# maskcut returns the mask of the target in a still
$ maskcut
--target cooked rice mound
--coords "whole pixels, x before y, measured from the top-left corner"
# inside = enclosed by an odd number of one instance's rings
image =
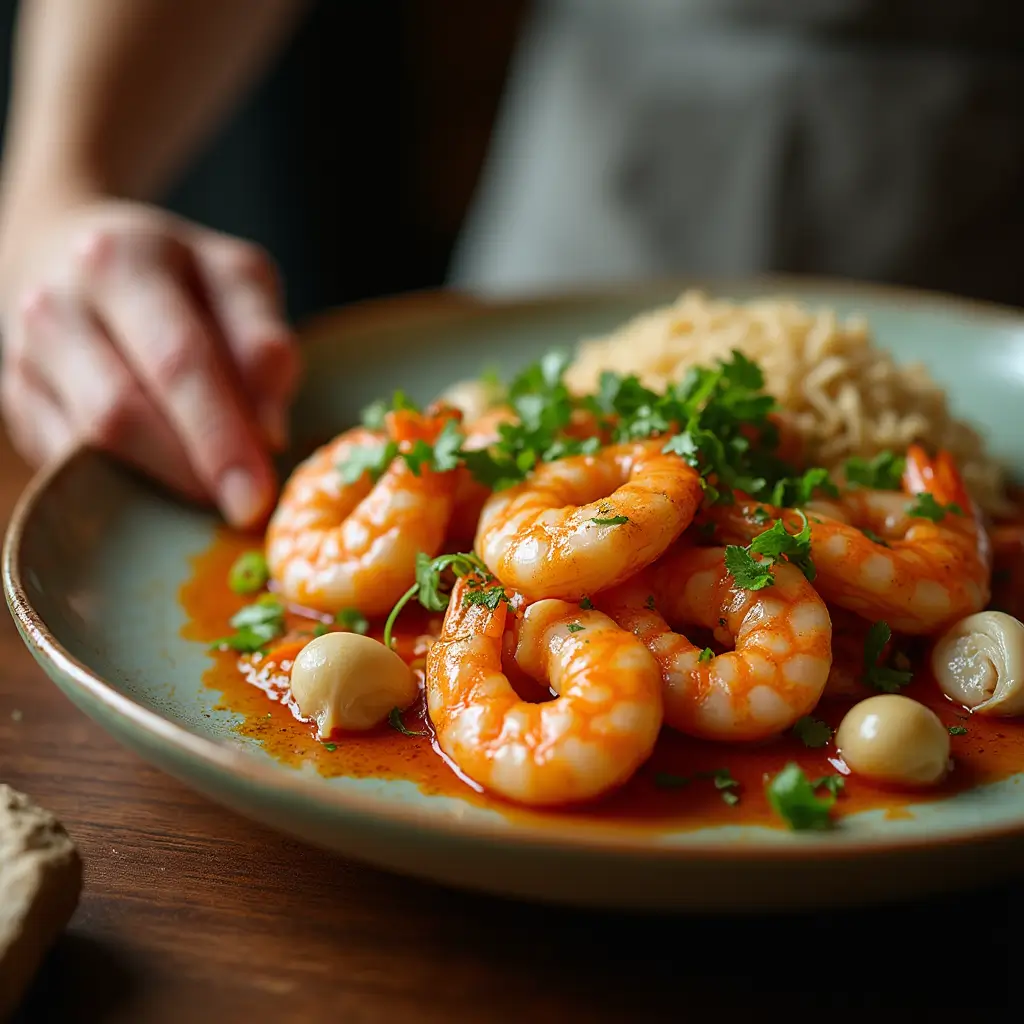
[[[636,375],[646,386],[658,390],[681,379],[692,365],[709,365],[737,350],[762,367],[767,387],[803,439],[808,463],[835,469],[851,455],[868,457],[887,449],[902,452],[915,441],[930,449],[946,448],[955,457],[973,496],[986,511],[996,514],[1007,511],[1003,471],[987,454],[983,440],[975,430],[950,414],[946,395],[921,364],[897,364],[888,352],[874,346],[866,319],[855,317],[839,320],[832,309],[813,309],[783,298],[736,303],[712,299],[700,291],[686,291],[672,304],[640,315],[606,336],[582,341],[565,377],[569,387],[578,393],[593,393],[603,370]]]

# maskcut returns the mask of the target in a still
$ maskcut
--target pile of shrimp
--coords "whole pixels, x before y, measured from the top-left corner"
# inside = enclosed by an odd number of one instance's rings
[[[351,430],[316,452],[290,477],[267,533],[267,564],[285,598],[302,606],[328,612],[354,605],[370,616],[385,615],[416,577],[417,558],[454,550],[471,536],[480,571],[455,579],[441,629],[426,655],[426,706],[439,748],[463,774],[482,787],[513,801],[541,807],[591,800],[621,785],[647,760],[663,727],[711,741],[756,743],[787,730],[831,694],[856,694],[865,636],[872,623],[884,619],[897,634],[927,636],[984,607],[990,597],[991,555],[985,525],[949,454],[907,450],[901,492],[839,486],[838,496],[796,509],[770,507],[738,493],[732,505],[712,504],[698,471],[677,455],[664,453],[664,438],[604,444],[595,452],[539,463],[522,482],[492,493],[459,468],[414,470],[397,456],[375,481],[367,474],[347,485],[336,467],[355,446],[391,439],[400,451],[436,439],[457,410],[438,405],[427,413],[393,412],[381,431]],[[771,566],[771,585],[744,590],[726,567],[726,545],[748,543],[779,520],[793,533],[808,524],[814,581],[797,565],[780,559]],[[937,521],[908,517],[908,508],[922,492],[964,511]],[[468,445],[488,446],[508,412],[500,409],[467,424]],[[520,697],[511,679],[522,672],[550,688],[552,699],[534,704]]]

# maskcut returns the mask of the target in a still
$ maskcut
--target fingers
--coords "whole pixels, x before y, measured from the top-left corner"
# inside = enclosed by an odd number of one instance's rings
[[[197,266],[209,305],[237,365],[246,392],[255,409],[258,420],[270,444],[281,450],[286,444],[288,408],[299,379],[300,358],[294,335],[286,321],[279,282],[272,262],[258,247],[224,236],[206,233],[195,247]]]
[[[40,292],[25,309],[23,321],[36,372],[61,407],[67,428],[74,435],[144,470],[184,496],[199,500],[207,494],[190,464],[188,456],[169,423],[139,385],[91,310],[78,297]]]
[[[275,480],[258,432],[228,368],[214,329],[204,318],[198,303],[185,285],[180,255],[176,267],[172,253],[165,250],[156,258],[116,239],[113,252],[101,254],[93,261],[92,292],[100,318],[133,374],[177,435],[191,465],[207,492],[215,496],[226,517],[236,526],[252,526],[265,516],[274,497]]]
[[[58,458],[74,444],[75,438],[73,429],[66,419],[58,402],[46,386],[37,380],[32,370],[23,365],[13,372],[5,372],[0,399],[9,436],[14,447],[29,464],[37,466]]]

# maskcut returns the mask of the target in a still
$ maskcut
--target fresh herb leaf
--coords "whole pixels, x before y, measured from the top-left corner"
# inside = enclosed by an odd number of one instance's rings
[[[579,602],[579,607],[583,610],[592,610],[594,606],[590,598],[585,595]]]
[[[968,731],[965,727],[961,726],[952,726],[947,730],[951,736],[957,736],[966,735]]]
[[[317,623],[312,629],[311,633],[313,637],[319,637],[331,631],[329,626],[323,623]]]
[[[367,473],[375,483],[399,454],[399,445],[393,441],[382,442],[375,444],[355,446],[350,450],[347,458],[338,467],[343,483],[352,484],[361,479]]]
[[[698,655],[698,662],[708,662],[714,658],[714,653],[712,649],[706,646]]]
[[[233,615],[229,622],[235,630],[234,634],[220,639],[211,644],[211,648],[220,649],[230,649],[242,653],[255,653],[261,651],[267,643],[285,632],[285,609],[283,603],[272,595],[265,595],[253,603],[245,606]]]
[[[793,732],[807,748],[818,748],[826,746],[832,737],[832,728],[826,723],[816,719],[809,715],[805,715],[796,721],[793,727]]]
[[[751,518],[753,522],[759,525],[765,525],[772,517],[768,510],[763,506],[758,506],[751,515]]]
[[[323,744],[324,749],[329,752],[335,752],[337,749],[337,743],[330,742]]]
[[[861,531],[866,538],[874,543],[888,548],[890,546],[883,538],[873,531],[867,528],[861,528]]]
[[[418,731],[410,730],[405,724],[402,717],[402,710],[396,706],[389,712],[388,719],[389,725],[404,736],[415,737],[420,737],[428,735],[426,731]]]
[[[771,496],[769,500],[772,505],[783,508],[799,508],[811,501],[818,492],[830,497],[839,497],[839,490],[829,476],[829,471],[823,467],[817,467],[807,470],[801,477],[785,477],[777,481],[772,489]]]
[[[362,410],[360,418],[363,425],[369,429],[374,430],[380,430],[384,428],[386,420],[386,415],[389,410],[389,405],[385,400],[379,399],[367,406]]]
[[[834,798],[845,789],[845,781],[843,777],[839,775],[829,775],[817,778],[810,783],[812,789],[817,790],[823,788],[827,790]]]
[[[738,794],[730,790],[723,790],[721,793],[721,797],[724,803],[728,805],[733,806],[739,803],[740,799]]]
[[[716,789],[720,791],[723,802],[733,806],[739,802],[739,795],[732,791],[739,787],[739,783],[731,774],[729,768],[723,768],[710,771],[697,773],[696,778],[701,779],[711,779]]]
[[[736,545],[726,545],[724,559],[725,568],[732,576],[737,587],[745,590],[756,591],[772,585],[774,581],[771,569],[771,560],[766,559],[761,561],[754,559],[747,548]]]
[[[266,561],[262,551],[253,550],[244,553],[237,558],[229,570],[228,579],[228,585],[233,592],[240,595],[247,595],[259,592],[266,584],[269,578],[269,573]]]
[[[776,520],[772,527],[755,537],[749,546],[749,551],[753,554],[760,554],[774,562],[785,560],[793,564],[800,569],[808,580],[814,582],[816,571],[811,558],[811,534],[810,525],[805,515],[797,510],[803,524],[801,530],[795,534],[790,534],[781,520]]]
[[[419,552],[416,559],[415,583],[401,596],[392,609],[385,623],[383,634],[383,644],[391,648],[393,627],[402,609],[415,597],[427,611],[441,612],[447,608],[449,601],[449,590],[442,588],[442,577],[448,570],[458,578],[476,573],[486,582],[493,578],[483,563],[475,553],[451,553],[438,556],[432,559],[424,553]]]
[[[791,762],[780,772],[767,782],[765,787],[768,803],[792,830],[821,830],[829,828],[832,824],[831,811],[836,799],[832,793],[819,798],[814,787],[798,764]]]
[[[355,633],[365,635],[369,629],[369,621],[357,608],[348,608],[340,611],[336,616],[335,621],[349,631]]]
[[[883,451],[868,459],[854,456],[847,460],[844,467],[845,478],[849,484],[877,490],[887,490],[898,491],[902,489],[902,479],[906,460],[890,451]]]
[[[646,599],[644,604],[645,608],[652,611],[656,610],[655,603],[655,599],[653,595],[649,595]]]
[[[509,599],[504,588],[499,585],[473,587],[472,584],[463,597],[463,606],[481,605],[492,611],[496,609],[502,601],[508,602]]]
[[[571,633],[576,633],[584,630],[586,628],[578,623],[569,623],[566,627],[567,631]]]
[[[940,504],[930,492],[922,492],[916,496],[915,501],[907,508],[907,516],[927,519],[935,523],[941,522],[949,512],[963,517],[964,511],[956,502],[945,505]]]
[[[909,684],[912,679],[912,672],[900,670],[879,663],[882,655],[892,636],[891,629],[885,621],[874,622],[869,629],[865,640],[864,659],[864,678],[869,685],[882,692],[894,693],[899,691]]]
[[[607,517],[595,517],[589,521],[598,526],[612,526],[621,525],[629,522],[629,517],[622,515]]]

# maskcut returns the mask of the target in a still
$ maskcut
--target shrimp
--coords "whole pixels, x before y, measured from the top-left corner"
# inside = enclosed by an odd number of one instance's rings
[[[511,800],[530,805],[568,804],[592,799],[624,783],[651,754],[664,717],[659,666],[644,645],[602,613],[557,600],[542,600],[528,606],[519,625],[514,660],[529,676],[548,681],[558,697],[543,703],[529,703],[519,698],[502,669],[502,645],[509,608],[504,600],[492,609],[471,599],[475,589],[482,585],[480,577],[466,577],[455,582],[439,640],[429,650],[426,668],[427,707],[441,751],[472,781]]]
[[[348,607],[358,607],[366,616],[386,613],[414,579],[417,553],[435,554],[440,550],[450,520],[455,482],[452,472],[436,473],[423,466],[417,476],[405,461],[397,457],[374,484],[368,472],[349,485],[344,482],[339,466],[351,458],[358,448],[383,445],[384,434],[356,427],[316,451],[292,473],[267,528],[266,555],[269,571],[286,599],[318,611],[334,613]],[[388,434],[404,448],[418,439],[433,442],[449,419],[458,414],[448,410],[430,416],[405,410],[388,414]]]
[[[831,620],[822,599],[797,568],[784,563],[773,566],[774,584],[757,591],[740,590],[726,569],[723,548],[678,547],[635,579],[594,599],[596,606],[645,643],[660,665],[664,689],[666,724],[689,735],[717,741],[750,741],[768,738],[791,726],[815,707],[822,695],[831,666]],[[736,649],[716,655],[698,647],[668,623],[711,629],[717,642]]]
[[[476,536],[476,549],[492,573],[503,583],[529,596],[576,600],[622,582],[658,558],[690,524],[703,496],[699,473],[676,455],[661,452],[663,441],[615,444],[594,455],[574,456],[539,465],[527,481],[492,496],[483,508]]]
[[[979,508],[970,497],[950,455],[944,451],[932,460],[917,444],[908,448],[902,493],[855,488],[845,492],[840,503],[844,516],[831,516],[821,505],[810,518],[811,552],[817,572],[815,586],[828,603],[855,612],[868,619],[886,621],[893,631],[914,635],[931,634],[958,619],[984,608],[990,596],[991,545]],[[750,503],[712,512],[726,534],[752,539],[765,528],[752,517],[757,507]],[[909,515],[910,498],[926,493],[945,506],[955,502],[963,514],[948,510],[938,521]],[[801,528],[802,522],[793,510],[775,510],[792,532]],[[877,540],[862,531],[873,531]]]

